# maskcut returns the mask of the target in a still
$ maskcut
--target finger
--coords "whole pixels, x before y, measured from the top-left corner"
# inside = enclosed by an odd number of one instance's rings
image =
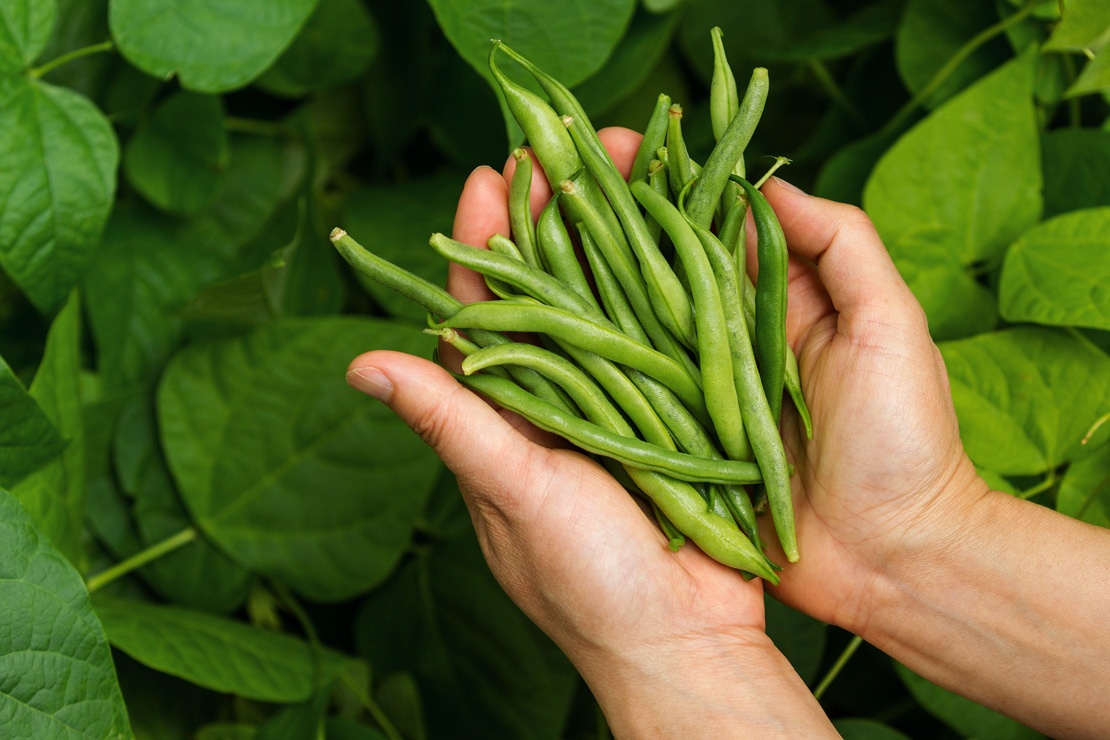
[[[835,308],[839,313],[883,317],[887,319],[916,317],[921,309],[901,277],[870,220],[862,210],[853,206],[811,196],[777,178],[771,178],[762,190],[778,216],[789,248],[795,255],[816,265],[817,273]]]
[[[455,240],[484,249],[489,238],[496,234],[509,235],[510,231],[508,212],[508,187],[501,175],[488,166],[481,166],[474,170],[468,178],[461,193],[455,217],[452,236]],[[473,271],[451,263],[448,272],[447,291],[464,303],[495,299],[494,295],[487,287],[482,276]]]
[[[637,152],[643,137],[640,133],[621,127],[602,128],[597,134],[607,150],[611,158],[624,179],[628,178]]]

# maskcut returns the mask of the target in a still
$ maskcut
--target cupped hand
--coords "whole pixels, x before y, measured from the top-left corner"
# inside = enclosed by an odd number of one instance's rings
[[[986,488],[962,448],[943,359],[929,334],[924,311],[901,278],[872,224],[860,209],[807,195],[774,177],[762,189],[781,223],[791,252],[787,334],[799,361],[803,390],[813,417],[813,439],[808,441],[788,400],[784,405],[783,439],[796,472],[792,480],[801,561],[788,567],[773,595],[813,616],[858,632],[864,630],[882,580],[903,555],[942,547],[959,533],[962,514]],[[754,230],[749,220],[749,270],[756,274]],[[769,527],[765,539],[775,542]]]
[[[717,655],[738,644],[767,648],[760,580],[745,582],[737,572],[715,562],[690,545],[672,554],[662,533],[637,502],[596,463],[522,421],[518,416],[490,406],[435,364],[404,354],[376,350],[356,358],[347,375],[350,384],[381,399],[433,448],[458,479],[487,561],[501,585],[532,619],[556,641],[590,681],[592,668],[637,662],[637,672],[674,665],[677,652],[689,658]],[[453,230],[454,239],[483,248],[492,234],[509,235],[508,185],[515,163],[510,157],[504,175],[484,166],[471,173],[461,194]],[[447,288],[464,303],[493,298],[478,275],[452,264]],[[640,137],[624,129],[601,132],[616,164],[628,172]],[[533,178],[532,209],[537,216],[551,193],[538,165]],[[445,346],[440,355],[458,371],[457,357]]]

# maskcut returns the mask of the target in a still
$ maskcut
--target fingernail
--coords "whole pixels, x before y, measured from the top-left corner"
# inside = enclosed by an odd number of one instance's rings
[[[366,367],[358,370],[349,371],[346,375],[346,381],[353,388],[384,402],[389,400],[393,391],[393,385],[387,376],[375,367]]]
[[[789,191],[797,194],[806,195],[804,191],[792,184],[776,176],[772,177],[778,185]]]

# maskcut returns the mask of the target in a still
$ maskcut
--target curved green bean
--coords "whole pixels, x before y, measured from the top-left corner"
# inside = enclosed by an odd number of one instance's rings
[[[659,94],[654,109],[644,130],[644,135],[633,163],[628,182],[632,182],[647,178],[649,163],[654,159],[656,150],[663,145],[665,140],[668,120],[668,111],[672,101],[667,94]]]
[[[673,104],[668,111],[668,125],[666,141],[667,157],[666,166],[670,189],[674,193],[680,193],[688,181],[693,178],[693,174],[688,151],[683,136],[681,123],[683,112],[681,105]]]
[[[510,184],[509,207],[510,226],[512,237],[526,262],[533,267],[542,267],[537,250],[535,227],[532,217],[530,202],[533,166],[531,158],[524,148],[517,147],[511,153],[517,165]]]
[[[540,254],[550,274],[568,286],[590,303],[600,309],[599,305],[588,283],[559,210],[558,203],[561,191],[557,190],[541,213],[537,226],[537,242]]]

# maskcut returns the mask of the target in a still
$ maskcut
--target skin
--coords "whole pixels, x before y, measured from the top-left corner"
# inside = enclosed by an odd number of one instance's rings
[[[782,430],[788,457],[798,471],[792,480],[801,561],[787,566],[773,596],[819,619],[852,631],[927,678],[1057,738],[1099,738],[1110,724],[1110,532],[989,489],[963,452],[943,361],[930,338],[923,312],[899,275],[869,221],[860,210],[804,195],[776,178],[763,189],[779,216],[790,248],[788,340],[797,354],[815,428],[813,441],[806,441],[790,404],[785,405]],[[510,596],[571,658],[598,698],[616,737],[686,737],[837,738],[818,704],[765,634],[761,581],[747,582],[690,546],[672,554],[656,524],[599,466],[463,389],[440,367],[407,355],[377,350],[352,362],[347,381],[383,401],[427,441],[457,476],[490,568]],[[454,238],[477,246],[508,229],[507,200],[512,161],[503,175],[481,167],[466,182],[456,216]],[[638,134],[606,129],[601,137],[626,176],[639,143]],[[453,266],[447,287],[464,302],[490,298],[480,277]],[[544,187],[532,191],[534,214],[547,198]],[[754,229],[748,220],[750,271],[754,269]],[[776,541],[764,516],[764,539]]]

